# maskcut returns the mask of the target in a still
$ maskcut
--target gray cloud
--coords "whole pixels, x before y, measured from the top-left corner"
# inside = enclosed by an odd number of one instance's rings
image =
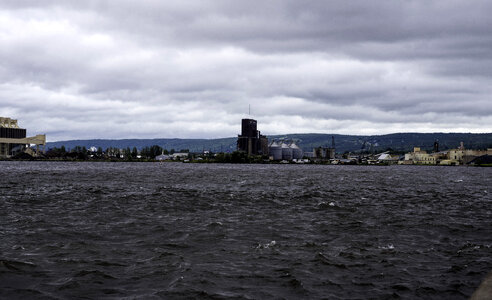
[[[492,71],[492,20],[488,15],[492,5],[489,1],[452,1],[250,1],[246,2],[228,1],[146,1],[140,5],[130,1],[1,1],[0,9],[0,115],[14,117],[32,133],[47,133],[50,140],[81,138],[220,137],[235,135],[239,130],[239,119],[246,115],[250,103],[264,133],[321,132],[359,134],[379,134],[400,131],[447,131],[492,132],[492,109],[490,103]]]

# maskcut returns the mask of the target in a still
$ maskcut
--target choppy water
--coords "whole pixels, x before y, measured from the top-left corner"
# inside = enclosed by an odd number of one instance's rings
[[[394,166],[390,167],[346,166],[168,164],[142,163],[0,162],[0,298],[53,298],[62,299],[85,298],[202,298],[217,299],[240,298],[252,299],[345,298],[413,298],[460,299],[469,297],[492,267],[492,168]]]

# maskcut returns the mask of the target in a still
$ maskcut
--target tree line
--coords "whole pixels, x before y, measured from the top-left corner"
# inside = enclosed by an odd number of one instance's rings
[[[49,150],[45,153],[45,157],[51,159],[63,159],[86,160],[92,159],[107,160],[154,160],[156,156],[163,154],[167,154],[167,155],[176,153],[175,149],[168,150],[156,145],[143,147],[140,151],[135,147],[131,148],[129,147],[121,149],[113,147],[109,147],[104,150],[99,146],[96,150],[92,149],[88,149],[84,146],[78,146],[67,150],[63,145],[59,148],[55,147]],[[179,151],[188,153],[189,149],[182,149]]]
[[[48,150],[45,154],[46,159],[75,160],[93,160],[116,161],[154,161],[156,157],[162,154],[167,155],[171,155],[177,152],[184,153],[189,153],[187,159],[191,161],[203,163],[213,162],[218,163],[263,163],[268,161],[268,156],[253,156],[246,153],[237,151],[230,153],[217,153],[191,154],[188,149],[182,149],[178,151],[174,149],[168,150],[156,145],[144,147],[139,150],[135,147],[129,147],[121,149],[113,147],[109,147],[104,150],[100,147],[96,149],[88,149],[83,146],[77,146],[71,149],[66,149],[63,145],[59,148],[55,147]]]

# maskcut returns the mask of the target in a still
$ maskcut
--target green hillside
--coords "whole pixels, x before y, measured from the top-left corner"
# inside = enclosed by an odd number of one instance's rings
[[[337,153],[342,153],[348,151],[352,152],[367,151],[382,151],[390,148],[396,151],[410,151],[415,145],[425,150],[432,150],[434,141],[438,140],[440,145],[440,150],[444,150],[458,147],[460,142],[464,142],[465,148],[476,149],[492,148],[492,133],[481,134],[461,133],[393,133],[395,134],[364,136],[360,135],[316,134],[288,134],[284,135],[268,136],[269,140],[276,139],[294,140],[304,151],[312,151],[312,148],[321,146],[330,147],[332,142],[332,135],[335,139],[335,145]],[[157,145],[169,150],[174,149],[178,151],[182,149],[188,149],[193,152],[200,152],[204,150],[210,150],[214,152],[233,152],[236,148],[236,137],[231,138],[211,139],[130,139],[112,140],[106,139],[84,140],[76,140],[53,142],[47,143],[47,148],[59,147],[63,146],[67,149],[72,149],[77,146],[83,146],[87,148],[92,146],[99,147],[106,149],[110,147],[119,148],[136,147],[140,149],[147,146]]]
[[[462,141],[466,148],[477,149],[483,149],[492,147],[492,134],[448,133],[396,133],[394,134],[366,136],[342,135],[316,134],[295,134],[287,135],[284,137],[294,139],[305,151],[320,146],[331,146],[332,141],[331,137],[334,135],[336,152],[357,152],[362,150],[367,151],[382,151],[389,148],[395,151],[401,151],[406,152],[411,150],[415,147],[420,147],[424,150],[432,150],[435,141],[438,141],[440,150],[444,150],[458,147]]]

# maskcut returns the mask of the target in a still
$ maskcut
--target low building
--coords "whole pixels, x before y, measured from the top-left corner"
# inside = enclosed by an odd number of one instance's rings
[[[164,160],[168,160],[172,158],[171,155],[168,155],[162,154],[157,156],[156,155],[155,160],[163,161]]]
[[[472,161],[476,158],[485,155],[492,155],[492,148],[490,148],[486,150],[479,150],[465,149],[462,145],[460,148],[456,149],[452,149],[448,151],[448,159],[458,164],[466,164]]]
[[[399,162],[399,164],[411,164],[432,165],[436,165],[441,157],[442,157],[442,153],[441,152],[431,153],[427,153],[427,151],[423,150],[422,151],[420,147],[414,147],[414,148],[413,152],[407,153],[405,155],[404,160]]]
[[[447,151],[436,152],[432,153],[428,153],[420,149],[420,147],[414,147],[414,151],[406,154],[404,160],[399,162],[401,164],[406,164],[443,165],[460,165],[467,164],[472,161],[476,158],[486,155],[492,155],[492,149],[490,148],[486,150],[479,150],[465,149],[463,143],[461,143],[460,147],[456,149],[451,149]]]
[[[304,152],[304,156],[308,158],[313,158],[315,157],[314,152]]]
[[[378,163],[389,164],[397,164],[399,161],[399,156],[395,155],[392,155],[388,153],[381,153],[377,158]]]
[[[190,154],[188,153],[175,153],[171,154],[172,159],[175,160],[188,159],[188,158]]]
[[[322,159],[327,159],[327,160],[336,158],[335,157],[335,148],[319,147],[313,149],[314,157],[314,158],[324,160]]]

